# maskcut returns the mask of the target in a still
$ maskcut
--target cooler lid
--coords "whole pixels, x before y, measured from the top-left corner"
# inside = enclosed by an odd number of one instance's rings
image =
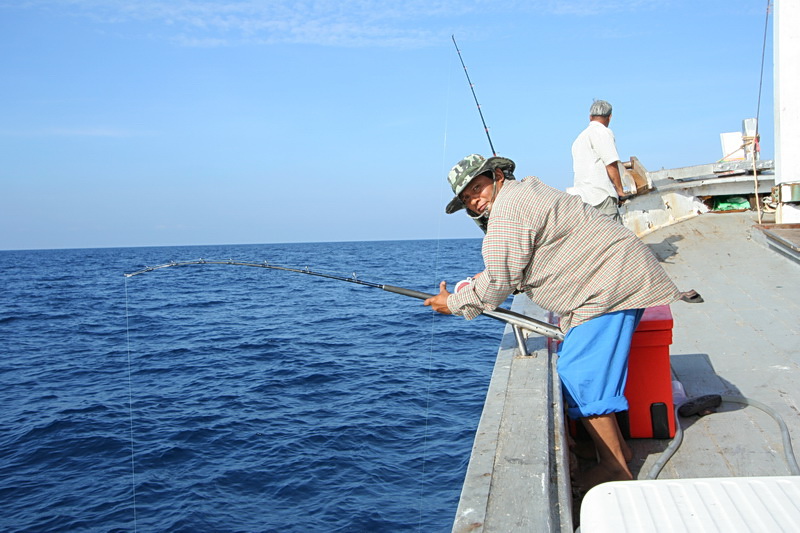
[[[630,533],[649,532],[658,533],[694,531],[706,533],[723,533],[796,531],[800,520],[800,476],[776,476],[772,477],[749,477],[643,480],[604,483],[593,488],[585,495],[580,512],[580,533]]]
[[[669,305],[663,305],[654,307],[646,308],[638,326],[636,331],[665,330],[672,329],[673,325],[673,319]]]

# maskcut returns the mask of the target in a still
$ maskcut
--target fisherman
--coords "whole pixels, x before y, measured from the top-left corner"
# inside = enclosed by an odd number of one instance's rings
[[[620,160],[616,147],[614,134],[609,127],[612,116],[612,107],[609,102],[602,100],[594,100],[590,108],[590,123],[578,136],[573,143],[572,148],[574,179],[573,186],[566,191],[578,195],[587,203],[618,222],[622,222],[618,207],[619,202],[627,198],[624,192],[619,168]]]
[[[440,313],[460,315],[471,320],[485,310],[493,310],[514,292],[524,292],[535,304],[558,315],[565,337],[560,347],[557,367],[570,418],[582,420],[598,451],[599,461],[583,478],[580,489],[585,490],[605,481],[633,479],[627,463],[633,455],[622,436],[614,413],[629,409],[624,394],[630,341],[645,308],[667,304],[680,299],[702,301],[695,292],[681,293],[670,279],[648,247],[634,234],[577,197],[550,187],[533,176],[517,182],[513,174],[515,162],[503,157],[485,158],[474,153],[463,159],[449,171],[448,180],[455,195],[445,209],[448,214],[463,209],[486,231],[482,247],[485,270],[474,277],[472,282],[454,293],[448,292],[446,282],[441,282],[439,293],[423,302]]]

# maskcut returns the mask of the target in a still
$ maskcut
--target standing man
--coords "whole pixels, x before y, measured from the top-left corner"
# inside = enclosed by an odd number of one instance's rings
[[[475,154],[462,159],[450,172],[447,178],[455,195],[445,210],[448,214],[465,208],[468,215],[485,223],[486,231],[482,247],[485,270],[474,277],[472,283],[453,294],[447,291],[445,282],[441,282],[439,294],[426,300],[426,305],[441,313],[461,315],[470,320],[484,311],[496,309],[514,291],[524,292],[534,303],[560,316],[560,327],[566,334],[560,348],[557,366],[570,417],[580,419],[589,432],[599,454],[599,464],[584,476],[581,485],[584,491],[601,482],[633,478],[626,462],[631,459],[631,451],[622,436],[614,414],[629,407],[624,395],[630,340],[645,308],[691,298],[692,293],[681,293],[670,279],[648,247],[634,234],[574,196],[550,187],[533,177],[518,181],[513,176],[515,162],[503,157],[484,158]]]
[[[618,207],[620,199],[625,199],[619,167],[620,159],[618,155],[612,130],[608,127],[612,116],[612,105],[605,100],[594,100],[590,110],[590,121],[588,127],[579,134],[572,146],[574,178],[574,188],[568,192],[579,195],[585,203],[593,206],[601,212],[617,221],[622,222]]]

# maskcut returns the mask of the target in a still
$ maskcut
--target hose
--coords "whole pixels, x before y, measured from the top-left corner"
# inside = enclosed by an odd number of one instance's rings
[[[778,412],[766,405],[755,400],[744,397],[732,396],[721,396],[722,402],[735,403],[754,407],[766,413],[775,420],[780,429],[782,437],[785,458],[791,474],[794,475],[800,475],[800,468],[794,454],[791,438],[788,427]],[[645,479],[650,480],[656,479],[665,465],[676,452],[682,443],[683,435],[683,430],[680,423],[678,410],[683,403],[675,406],[675,420],[676,430],[675,435],[672,441],[649,471]]]

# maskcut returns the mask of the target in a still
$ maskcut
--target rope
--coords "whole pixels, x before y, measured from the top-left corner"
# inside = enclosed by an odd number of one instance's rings
[[[735,150],[724,156],[721,159],[717,160],[717,163],[725,162],[727,159],[740,150],[745,150],[749,145],[754,143],[756,137],[748,136],[743,136],[743,144],[736,148]]]
[[[726,160],[740,150],[744,150],[746,160],[748,147],[752,146],[752,169],[754,180],[754,194],[757,213],[757,218],[759,225],[762,221],[761,203],[759,197],[759,188],[758,175],[756,163],[757,156],[760,151],[759,139],[760,113],[761,99],[763,86],[765,58],[769,18],[772,0],[767,0],[762,48],[760,74],[757,103],[756,118],[756,128],[753,136],[743,136],[743,144],[732,152],[717,161],[718,163]]]

